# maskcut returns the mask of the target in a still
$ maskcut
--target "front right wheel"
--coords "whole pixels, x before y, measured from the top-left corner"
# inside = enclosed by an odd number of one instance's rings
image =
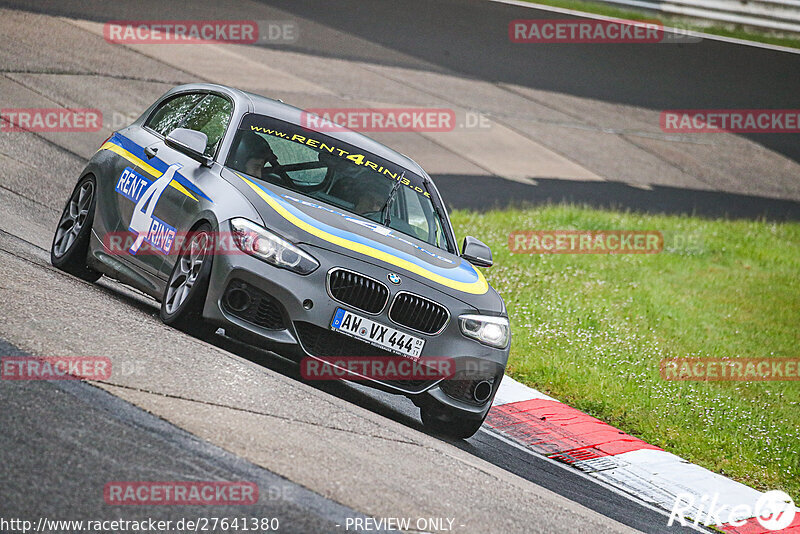
[[[160,316],[163,322],[167,324],[197,337],[205,337],[217,330],[203,319],[202,312],[207,294],[211,273],[214,236],[211,227],[208,223],[203,223],[192,232],[187,244],[181,249],[162,298]]]

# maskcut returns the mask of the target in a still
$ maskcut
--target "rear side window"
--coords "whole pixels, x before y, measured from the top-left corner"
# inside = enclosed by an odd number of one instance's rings
[[[169,99],[160,105],[147,121],[144,125],[164,136],[168,135],[183,119],[188,112],[205,96],[201,94],[185,94]]]
[[[208,94],[190,111],[183,122],[176,126],[202,132],[206,134],[208,138],[206,149],[204,153],[207,156],[213,156],[219,143],[223,136],[230,121],[232,110],[232,103],[225,98],[216,95]]]

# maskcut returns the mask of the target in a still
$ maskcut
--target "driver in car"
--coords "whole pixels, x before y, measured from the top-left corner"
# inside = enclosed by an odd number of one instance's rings
[[[257,154],[251,154],[246,161],[243,168],[244,172],[252,176],[258,177],[262,177],[262,172],[267,162],[267,154]]]
[[[381,195],[374,189],[362,190],[355,203],[354,209],[359,215],[366,216],[372,214],[378,214],[382,208],[385,201],[386,195]]]
[[[277,159],[267,141],[257,134],[250,132],[245,132],[238,145],[235,152],[233,167],[258,178],[262,178],[262,172],[265,166],[269,162],[275,164]]]

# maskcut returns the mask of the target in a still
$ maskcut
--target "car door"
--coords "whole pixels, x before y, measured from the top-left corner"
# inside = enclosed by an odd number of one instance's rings
[[[129,181],[122,185],[131,192],[128,196],[130,215],[127,229],[132,235],[133,242],[128,252],[130,261],[139,267],[164,278],[171,272],[180,242],[202,208],[200,203],[210,201],[199,184],[208,170],[196,160],[165,144],[165,137],[176,128],[186,128],[204,132],[208,138],[205,154],[214,157],[230,120],[232,103],[224,97],[206,92],[181,94],[167,100],[154,110],[141,129],[131,136],[131,140],[141,151],[140,164],[129,172]]]
[[[125,197],[135,193],[136,186],[130,173],[136,168],[135,159],[128,150],[130,144],[129,137],[138,127],[130,126],[114,133],[101,147],[96,158],[98,165],[96,172],[98,176],[97,208],[92,230],[99,236],[107,250],[113,254],[121,256],[125,242],[124,232],[131,215],[134,202]]]
[[[120,140],[124,148],[131,156],[127,166],[116,181],[117,200],[120,217],[120,230],[128,235],[121,258],[152,274],[159,274],[164,257],[171,250],[170,231],[175,226],[169,223],[170,211],[179,210],[186,195],[179,189],[176,174],[180,168],[161,158],[154,147],[161,138],[182,122],[191,110],[204,98],[205,93],[181,93],[166,99],[155,108],[142,127],[129,129]],[[156,225],[154,235],[159,239],[148,239],[152,224]]]
[[[214,188],[213,180],[217,179],[210,169],[191,157],[165,143],[164,136],[152,139],[153,143],[146,147],[147,151],[156,155],[168,169],[175,169],[171,190],[163,193],[156,211],[161,211],[167,219],[160,219],[167,225],[167,231],[174,227],[180,241],[201,213],[214,201],[205,193]],[[233,110],[233,102],[222,95],[208,93],[173,127],[186,128],[204,133],[208,137],[204,155],[211,158],[215,158],[230,121]],[[173,249],[172,253],[164,255],[158,267],[160,276],[168,278],[177,259],[177,250]]]

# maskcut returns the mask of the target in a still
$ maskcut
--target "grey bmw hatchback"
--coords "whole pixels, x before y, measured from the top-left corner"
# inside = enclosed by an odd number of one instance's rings
[[[478,269],[492,266],[491,250],[475,238],[466,236],[459,251],[446,208],[431,178],[414,161],[361,134],[341,128],[308,128],[303,110],[267,98],[220,85],[194,84],[173,87],[129,126],[114,133],[88,162],[67,202],[54,236],[50,257],[54,266],[91,282],[106,274],[160,300],[162,321],[199,337],[223,328],[226,334],[297,360],[308,377],[360,380],[374,387],[409,397],[420,409],[422,421],[431,431],[459,438],[469,437],[481,427],[502,379],[509,355],[510,329],[504,302]]]

